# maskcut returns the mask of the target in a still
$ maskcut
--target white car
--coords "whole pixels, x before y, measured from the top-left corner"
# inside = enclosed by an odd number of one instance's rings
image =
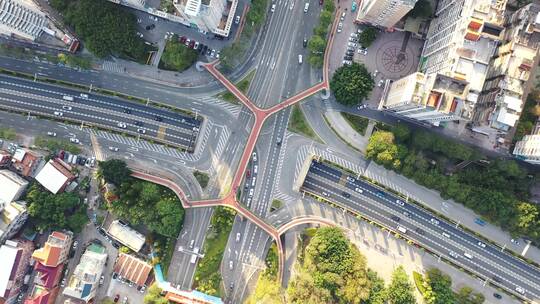
[[[274,13],[276,8],[276,4],[272,4],[271,9],[271,13]]]
[[[236,235],[236,242],[239,242],[240,240],[241,235],[242,234],[238,233]]]
[[[65,287],[66,283],[66,279],[64,277],[61,282],[61,287]]]
[[[486,244],[482,242],[479,242],[477,243],[478,245],[479,246],[483,248],[486,248]]]
[[[138,32],[137,31],[136,35],[141,38],[143,38],[144,35],[142,33]]]
[[[254,193],[254,189],[252,187],[249,191],[249,195],[248,193],[249,197],[253,197]]]
[[[376,77],[378,75],[379,71],[377,70],[375,70],[372,74],[373,77]]]
[[[63,113],[58,111],[54,111],[54,115],[62,117],[60,116],[63,116]]]
[[[86,94],[82,93],[80,95],[81,98],[87,99],[90,97]]]
[[[65,105],[61,107],[63,108],[61,109],[68,110],[72,110],[72,107],[70,106]]]
[[[70,142],[77,144],[81,143],[80,142],[79,139],[75,138],[70,138]]]
[[[356,47],[359,45],[356,43],[350,42],[349,41],[348,46],[352,47]]]
[[[114,152],[118,152],[119,150],[119,148],[110,146],[108,147],[109,149],[110,150]]]
[[[398,199],[397,198],[396,202],[398,205],[403,206],[406,204],[402,201]]]
[[[200,44],[198,41],[196,41],[193,48],[195,50],[197,50]]]
[[[240,16],[239,15],[235,17],[235,24],[239,24],[240,22]]]
[[[359,35],[355,33],[351,33],[350,36],[350,37],[355,38],[359,37],[357,36]]]
[[[230,270],[232,270],[234,265],[233,262],[234,261],[229,261],[229,266]]]
[[[340,18],[341,21],[344,21],[346,14],[347,13],[343,12]]]
[[[347,65],[351,65],[352,63],[352,61],[347,60],[343,60],[343,64]]]
[[[127,128],[127,125],[126,124],[122,122],[118,122],[117,125],[118,127],[126,129],[124,128]]]
[[[215,57],[215,53],[216,53],[215,49],[212,49],[210,56],[211,57]]]
[[[362,47],[360,47],[357,52],[360,54],[365,55],[367,55],[367,49]]]
[[[146,132],[146,130],[144,129],[139,128],[138,127],[137,132],[141,134],[145,134]]]
[[[349,42],[357,42],[357,39],[353,37],[349,37]]]
[[[525,292],[524,288],[523,288],[519,286],[518,287],[517,286],[515,290],[519,293],[522,294],[526,293]]]
[[[377,85],[378,87],[382,87],[384,84],[385,80],[384,79],[380,79]]]
[[[257,159],[257,155],[255,151],[254,153],[253,151],[252,156],[253,161],[255,161],[256,163]]]
[[[49,132],[51,131],[47,132],[47,135],[52,137],[56,137],[58,135],[54,132]]]
[[[439,221],[433,218],[431,218],[430,221],[433,225],[439,225]]]
[[[355,188],[355,191],[359,193],[363,193],[363,190],[359,188]]]
[[[76,239],[73,243],[73,249],[76,249],[78,246],[78,242]]]

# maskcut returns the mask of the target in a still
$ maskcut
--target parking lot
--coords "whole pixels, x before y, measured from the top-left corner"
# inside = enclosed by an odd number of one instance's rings
[[[143,303],[143,300],[145,293],[140,292],[134,285],[130,287],[127,283],[122,282],[117,279],[111,279],[110,283],[107,289],[106,296],[113,300],[118,294],[118,303],[122,303],[127,296],[127,303]]]

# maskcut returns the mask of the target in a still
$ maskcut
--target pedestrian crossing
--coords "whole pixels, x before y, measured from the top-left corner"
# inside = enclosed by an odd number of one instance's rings
[[[303,146],[299,151],[297,155],[297,160],[295,166],[295,173],[294,180],[298,179],[302,167],[306,159],[312,155],[323,159],[336,164],[342,167],[350,170],[357,173],[362,174],[364,173],[364,169],[358,165],[351,162],[325,150],[320,149],[314,146]]]
[[[105,71],[107,71],[117,73],[122,73],[124,72],[124,68],[120,65],[114,62],[110,61],[104,61],[102,65],[102,69]]]
[[[236,118],[237,118],[241,110],[241,108],[239,105],[235,105],[225,101],[213,96],[206,96],[200,99],[201,102],[213,104],[225,109],[226,110],[230,113]]]

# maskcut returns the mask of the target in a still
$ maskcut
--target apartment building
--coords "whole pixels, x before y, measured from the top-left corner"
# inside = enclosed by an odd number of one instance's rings
[[[28,218],[28,213],[26,207],[26,203],[23,201],[17,201],[15,202],[4,203],[0,202],[0,244],[13,237],[21,228]]]
[[[100,278],[103,273],[104,267],[107,260],[107,255],[103,246],[93,243],[87,247],[73,273],[69,279],[66,286],[63,291],[64,295],[86,303],[92,302],[96,294]]]
[[[43,247],[35,250],[32,256],[34,259],[45,266],[51,267],[55,267],[67,261],[69,254],[73,237],[73,234],[69,231],[60,232],[58,231],[53,231],[49,236]]]
[[[28,181],[27,181],[15,173],[6,169],[2,169],[4,170],[0,170],[0,185],[2,185],[0,193],[0,204],[5,203],[9,203],[19,199],[26,189],[28,185]]]
[[[366,0],[364,1],[360,1],[360,5],[356,21],[360,23],[366,23],[374,26],[386,28],[391,28],[413,8],[418,0]]]
[[[238,0],[176,0],[174,3],[178,15],[188,22],[190,27],[196,28],[204,32],[210,32],[221,36],[228,37],[238,3]]]
[[[40,37],[47,25],[46,16],[39,11],[26,5],[21,0],[0,0],[0,33],[3,33],[7,35],[13,35],[20,38],[28,39],[33,41]]]
[[[479,96],[477,108],[473,119],[476,124],[486,124],[495,129],[506,133],[515,126],[520,116],[532,83],[534,79],[533,75],[538,64],[538,52],[540,40],[540,4],[532,3],[520,9],[508,18],[504,38],[495,55],[491,60],[483,89]]]
[[[31,253],[34,247],[33,243],[26,240],[18,239],[16,240],[8,240],[4,245],[0,246],[0,255],[1,259],[0,268],[0,303],[12,304],[15,303],[23,285],[25,276],[29,265]]]

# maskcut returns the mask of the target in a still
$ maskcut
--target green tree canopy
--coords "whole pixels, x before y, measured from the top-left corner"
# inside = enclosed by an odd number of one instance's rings
[[[376,29],[372,27],[369,27],[364,30],[363,30],[358,39],[359,39],[360,44],[364,47],[370,47],[377,37],[377,33],[378,33]]]
[[[46,190],[35,182],[30,188],[27,194],[28,212],[33,221],[36,225],[38,229],[42,231],[50,229],[68,229],[79,233],[88,220],[81,202],[78,196],[74,193],[65,192],[58,194],[53,194]]]
[[[427,303],[434,304],[440,304],[455,303],[455,297],[451,287],[452,282],[450,276],[441,272],[438,268],[431,268],[427,270],[426,278],[426,282],[430,285],[430,289],[432,294],[430,299],[432,299]]]
[[[304,261],[299,276],[293,280],[287,293],[294,303],[329,303],[333,302],[340,303],[358,303],[368,299],[371,287],[367,272],[365,259],[354,245],[349,242],[341,230],[337,228],[319,228],[306,248]]]
[[[421,0],[417,1],[413,9],[409,12],[409,16],[413,18],[427,18],[431,16],[432,12],[432,7],[430,1],[426,0]]]
[[[398,266],[394,271],[392,275],[392,279],[391,283],[388,288],[388,300],[390,304],[412,304],[417,303],[414,294],[414,290],[412,285],[407,274],[402,266]]]
[[[117,159],[113,159],[105,161],[99,162],[98,167],[98,172],[103,178],[106,182],[111,183],[117,186],[119,186],[126,181],[131,178],[131,170],[127,166],[127,165],[123,160]]]
[[[167,70],[179,71],[183,71],[193,65],[198,58],[198,54],[195,50],[188,48],[185,44],[181,43],[176,39],[171,39],[173,40],[167,42],[163,53],[161,58],[160,67]]]
[[[162,290],[156,285],[158,284],[152,284],[149,288],[147,293],[144,297],[143,302],[145,304],[167,304],[169,303],[167,299],[163,296],[161,294]]]
[[[325,51],[326,45],[326,41],[322,37],[317,35],[313,35],[309,41],[308,44],[308,49],[312,52],[317,54]]]
[[[376,272],[368,268],[367,276],[371,283],[371,289],[369,294],[369,298],[363,303],[368,304],[385,304],[387,300],[387,292],[385,286],[384,280],[378,276]]]
[[[349,106],[358,104],[369,96],[374,86],[374,82],[371,76],[365,67],[365,66],[354,62],[352,65],[346,65],[337,69],[332,78],[330,83],[330,87],[338,102]]]
[[[391,167],[398,168],[401,166],[400,155],[405,153],[399,149],[407,149],[403,146],[399,146],[394,143],[394,136],[392,132],[384,131],[377,131],[372,134],[369,140],[366,150],[366,158],[375,160],[378,163],[382,164],[386,167]]]

